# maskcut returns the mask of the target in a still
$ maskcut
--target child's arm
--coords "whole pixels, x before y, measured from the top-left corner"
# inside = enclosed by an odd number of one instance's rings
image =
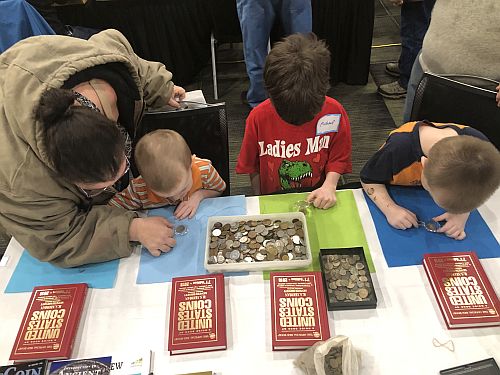
[[[436,221],[441,221],[446,220],[446,224],[445,224],[437,231],[440,233],[445,233],[449,237],[458,240],[463,240],[466,236],[465,230],[465,225],[471,212],[469,212],[462,214],[452,214],[447,212],[443,214],[432,219]]]
[[[200,170],[201,176],[202,188],[199,190],[192,193],[188,200],[183,200],[178,206],[174,212],[174,214],[177,219],[192,218],[195,214],[200,203],[203,199],[207,198],[220,196],[226,190],[226,184],[209,160],[197,158],[195,157],[194,161],[196,165]]]
[[[210,198],[219,196],[223,193],[221,191],[201,189],[192,194],[189,199],[180,203],[177,207],[173,215],[178,219],[192,218],[194,216],[201,201],[206,198]]]
[[[122,191],[115,194],[112,199],[109,200],[108,205],[116,207],[124,208],[130,210],[139,210],[144,208],[143,203],[139,195],[136,190],[137,186],[136,185],[137,179],[132,179],[128,187]]]
[[[249,174],[251,184],[254,195],[259,195],[261,194],[260,187],[260,173],[253,173]]]
[[[363,189],[370,198],[385,216],[389,224],[395,228],[404,230],[413,227],[418,227],[417,218],[415,214],[409,210],[396,204],[390,196],[385,185],[384,184],[368,183],[362,183]]]
[[[325,180],[321,187],[311,192],[307,197],[307,201],[312,203],[316,208],[327,209],[331,207],[336,204],[336,189],[340,175],[339,173],[335,172],[328,172],[326,175]]]

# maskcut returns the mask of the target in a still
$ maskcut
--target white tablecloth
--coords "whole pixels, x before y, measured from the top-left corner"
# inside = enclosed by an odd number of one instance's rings
[[[123,353],[140,352],[145,349],[152,349],[155,354],[155,374],[177,374],[206,370],[211,370],[219,374],[302,374],[292,364],[300,352],[272,352],[271,346],[270,299],[269,281],[264,281],[260,273],[242,276],[226,278],[226,320],[228,339],[227,351],[170,356],[166,348],[171,283],[135,285],[139,261],[138,250],[131,257],[121,260],[115,289],[89,289],[86,307],[74,348],[74,357],[89,357]],[[490,357],[500,363],[500,328],[448,330],[445,326],[422,266],[388,268],[383,255],[367,205],[360,190],[355,190],[354,194],[377,273],[372,275],[378,298],[378,309],[328,312],[331,335],[348,335],[360,352],[361,374],[435,375],[442,369]],[[5,253],[9,258],[7,265],[0,270],[0,364],[6,364],[29,298],[31,293],[3,294],[23,248],[13,239]],[[500,190],[479,209],[498,241],[500,237]],[[500,258],[481,260],[495,291],[500,294]],[[433,346],[433,338],[443,341],[454,340],[455,352]],[[259,214],[258,198],[250,197],[247,201],[248,214]]]

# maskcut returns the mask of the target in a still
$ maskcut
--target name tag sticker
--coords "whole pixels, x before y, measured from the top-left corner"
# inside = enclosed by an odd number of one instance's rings
[[[340,124],[341,114],[328,114],[323,116],[318,120],[317,125],[316,135],[326,134],[327,133],[334,132],[338,132],[338,129]]]

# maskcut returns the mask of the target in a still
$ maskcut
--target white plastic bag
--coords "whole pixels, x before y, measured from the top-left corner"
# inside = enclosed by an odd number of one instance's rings
[[[325,341],[319,342],[310,347],[295,360],[295,365],[304,371],[308,375],[358,375],[358,371],[359,367],[357,354],[349,338],[345,336],[339,335]]]

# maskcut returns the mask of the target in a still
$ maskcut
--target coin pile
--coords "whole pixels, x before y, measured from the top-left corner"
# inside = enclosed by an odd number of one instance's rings
[[[208,264],[215,264],[247,262],[303,260],[307,258],[305,245],[303,224],[298,218],[290,221],[265,219],[266,220],[252,220],[227,223],[216,222],[211,229],[211,236],[209,246],[209,253]]]
[[[328,353],[324,358],[324,366],[325,374],[332,375],[342,375],[342,359],[343,345],[337,346],[332,347]]]
[[[330,303],[341,302],[357,302],[371,299],[372,287],[367,276],[368,270],[364,263],[362,263],[359,255],[322,255],[323,267],[327,282],[327,286]]]

